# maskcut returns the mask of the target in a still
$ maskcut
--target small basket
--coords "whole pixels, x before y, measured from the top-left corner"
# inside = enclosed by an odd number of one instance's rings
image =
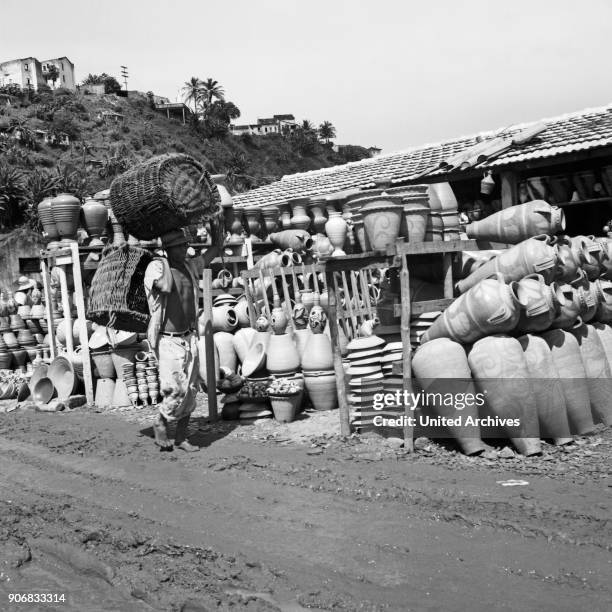
[[[194,159],[189,156],[180,154],[168,154],[152,158],[135,166],[113,180],[110,189],[110,204],[117,221],[132,235],[141,240],[150,240],[173,230],[197,223],[205,218],[212,218],[221,212],[221,200],[217,187],[206,170]]]

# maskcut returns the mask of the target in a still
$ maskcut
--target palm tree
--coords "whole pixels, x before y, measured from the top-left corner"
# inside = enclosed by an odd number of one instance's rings
[[[301,129],[306,133],[310,133],[315,131],[314,124],[305,118],[302,122]]]
[[[320,138],[324,140],[326,144],[330,144],[330,140],[336,136],[336,131],[333,125],[329,121],[325,121],[320,124],[318,131]]]
[[[194,108],[194,112],[197,113],[197,104],[200,99],[201,95],[202,81],[197,77],[191,77],[190,81],[185,82],[182,90],[184,97],[186,103],[193,102]]]
[[[213,98],[223,101],[225,93],[223,87],[214,79],[209,78],[204,81],[200,81],[200,96],[206,108],[207,108],[211,105]]]

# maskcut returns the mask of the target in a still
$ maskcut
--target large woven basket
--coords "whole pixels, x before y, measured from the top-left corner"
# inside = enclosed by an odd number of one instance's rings
[[[129,233],[139,239],[149,240],[172,230],[187,226],[212,217],[220,212],[220,197],[217,187],[206,170],[195,160],[187,155],[175,154],[168,154],[152,158],[135,166],[113,180],[110,189],[110,202],[112,210],[118,221]]]
[[[87,316],[92,321],[115,329],[141,333],[146,332],[150,317],[144,282],[146,268],[152,260],[151,254],[146,250],[126,244],[119,247],[110,246],[104,250],[91,284],[89,304]]]

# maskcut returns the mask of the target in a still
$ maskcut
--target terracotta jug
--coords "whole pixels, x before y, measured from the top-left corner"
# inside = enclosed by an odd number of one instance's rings
[[[82,209],[82,214],[85,228],[91,238],[99,238],[104,233],[108,219],[108,210],[102,202],[89,198],[84,202]]]
[[[586,374],[580,352],[580,348],[577,340],[569,331],[557,329],[548,331],[542,334],[542,338],[546,341],[551,351],[552,357],[563,387],[571,433],[577,435],[582,435],[592,432],[595,427],[592,416]]]
[[[455,397],[465,397],[467,393],[475,395],[475,390],[465,350],[460,344],[446,338],[438,338],[419,348],[412,359],[412,366],[414,374],[421,388],[426,393],[440,394],[440,401],[426,407],[431,408],[436,415],[451,418],[461,417],[461,425],[448,427],[448,431],[457,442],[466,455],[472,455],[483,451],[485,447],[480,437],[480,429],[478,425],[466,425],[467,418],[478,419],[478,408],[474,402],[471,406],[455,403],[451,405],[443,404],[442,399],[446,393],[451,393]]]
[[[66,193],[62,193],[51,200],[51,212],[60,237],[67,240],[75,240],[79,223],[79,218],[81,207],[80,201],[76,197]]]
[[[513,244],[517,244],[529,238],[543,234],[551,236],[565,230],[565,219],[563,210],[542,200],[536,200],[510,207],[493,214],[481,220],[466,225],[466,231],[468,238]]]
[[[343,249],[346,238],[348,226],[341,213],[331,206],[328,209],[328,219],[325,225],[325,231],[330,242],[333,247],[332,257],[338,257],[346,255],[345,251]]]
[[[543,331],[549,328],[560,311],[560,301],[565,299],[556,284],[548,285],[544,282],[544,278],[538,274],[534,274],[525,277],[518,282],[516,293],[521,305],[519,320],[515,332],[520,333]]]
[[[38,211],[39,219],[43,229],[43,235],[49,240],[58,240],[60,237],[52,214],[51,203],[53,198],[47,197],[38,204]]]
[[[219,366],[227,368],[233,372],[236,372],[237,366],[237,356],[235,350],[234,351],[233,337],[231,333],[223,331],[214,333],[213,337],[219,356]]]
[[[270,239],[272,243],[279,246],[283,249],[291,248],[298,252],[303,252],[313,247],[313,241],[307,231],[291,229],[270,234]]]
[[[549,236],[541,235],[526,240],[504,251],[477,269],[468,278],[458,281],[457,286],[459,292],[463,293],[483,279],[491,277],[496,273],[502,274],[505,282],[517,281],[530,274],[537,273],[541,274],[547,283],[552,281],[557,271],[557,250]]]
[[[597,331],[593,326],[579,322],[569,330],[578,342],[581,356],[587,378],[587,383],[593,417],[595,423],[603,422],[606,426],[612,425],[612,374],[603,345]]]
[[[496,335],[481,339],[474,344],[468,356],[468,362],[479,392],[486,394],[486,406],[492,414],[500,419],[520,419],[520,427],[505,427],[514,445],[521,454],[528,456],[541,452],[539,428],[536,401],[523,350],[517,339],[508,336]],[[481,415],[488,411],[481,409]]]
[[[440,337],[447,337],[460,343],[471,343],[489,334],[504,333],[514,330],[519,319],[521,304],[516,292],[518,287],[516,283],[506,285],[499,276],[498,279],[486,279],[480,282],[454,301],[433,323],[421,338],[421,344]]]
[[[563,387],[549,347],[543,338],[532,334],[528,334],[518,338],[523,350],[527,364],[527,369],[530,377],[534,379],[533,388],[535,394],[540,431],[543,438],[552,438],[557,445],[566,444],[572,442]]]

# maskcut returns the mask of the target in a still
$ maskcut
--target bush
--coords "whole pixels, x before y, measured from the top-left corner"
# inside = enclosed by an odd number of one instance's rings
[[[118,130],[113,130],[108,133],[109,138],[113,141],[119,141],[123,138],[122,137]]]
[[[122,125],[121,129],[122,133],[129,133],[130,131],[130,130],[129,126],[125,125]]]

